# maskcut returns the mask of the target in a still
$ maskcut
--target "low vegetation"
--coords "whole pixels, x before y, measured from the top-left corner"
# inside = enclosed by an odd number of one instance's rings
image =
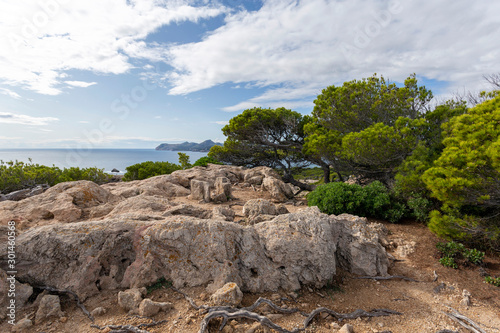
[[[31,161],[27,163],[18,161],[10,161],[8,162],[0,161],[0,193],[7,193],[44,184],[51,186],[61,182],[83,180],[89,180],[100,184],[108,182],[112,176],[105,173],[103,169],[99,169],[95,167],[85,168],[74,167],[61,169],[54,166],[50,167],[32,163]]]
[[[461,243],[457,243],[453,241],[448,242],[440,243],[439,242],[436,246],[440,253],[441,257],[439,261],[443,266],[457,269],[459,265],[466,266],[471,264],[476,265],[480,265],[484,262],[485,253],[474,248],[472,249],[467,248]]]

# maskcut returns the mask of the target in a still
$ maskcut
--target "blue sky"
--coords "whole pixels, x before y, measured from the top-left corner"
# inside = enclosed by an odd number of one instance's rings
[[[352,0],[348,1],[320,0],[219,0],[96,0],[80,1],[58,0],[7,1],[0,3],[0,148],[153,148],[161,142],[224,140],[221,129],[227,121],[247,108],[284,106],[305,114],[312,112],[314,98],[326,87],[378,73],[395,82],[401,82],[412,72],[440,98],[446,98],[455,92],[476,91],[487,88],[483,75],[500,72],[500,1],[437,0],[424,2],[416,0]]]

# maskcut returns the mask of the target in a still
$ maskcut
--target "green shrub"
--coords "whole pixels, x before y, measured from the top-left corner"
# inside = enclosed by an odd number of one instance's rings
[[[417,221],[422,222],[427,222],[429,218],[429,214],[432,210],[433,204],[429,199],[418,194],[415,194],[407,200],[407,205],[411,212],[412,217],[414,217]]]
[[[485,282],[486,282],[493,285],[497,287],[500,287],[500,277],[496,277],[486,276],[485,278]]]
[[[161,277],[154,283],[146,288],[147,292],[148,295],[154,291],[163,288],[168,288],[172,286],[172,281],[167,280],[163,277]]]
[[[84,180],[89,180],[100,184],[108,181],[112,177],[105,173],[103,169],[94,168],[77,168],[61,169],[54,166],[50,167],[42,165],[34,164],[31,161],[27,163],[16,161],[4,162],[0,160],[0,192],[7,193],[14,191],[32,187],[42,184],[46,184],[52,186],[58,183],[69,181]]]
[[[148,161],[132,165],[126,168],[126,172],[124,175],[123,180],[125,181],[140,180],[156,176],[165,174],[169,174],[177,170],[181,170],[181,166],[173,163],[167,162],[156,162]]]
[[[213,157],[209,156],[205,156],[200,158],[193,164],[193,168],[195,166],[201,166],[206,167],[209,163],[212,164],[217,164],[221,165],[223,164]]]
[[[485,253],[476,249],[466,249],[463,251],[463,255],[467,261],[473,264],[478,265],[482,264],[484,260]]]
[[[463,264],[468,264],[481,265],[484,259],[485,253],[476,249],[470,249],[466,248],[463,244],[452,241],[445,243],[441,242],[435,245],[441,255],[439,261],[443,266],[447,267],[458,268],[458,261],[466,262]]]
[[[440,258],[439,261],[442,265],[446,267],[450,267],[456,269],[458,268],[458,266],[454,259],[455,258],[446,257],[442,257],[444,258]]]
[[[308,194],[307,198],[309,206],[317,206],[323,213],[339,215],[343,213],[347,213],[360,216],[387,219],[392,222],[397,222],[404,216],[406,208],[403,204],[396,201],[391,197],[388,190],[381,182],[376,181],[364,187],[356,184],[351,185],[341,182],[337,182],[320,185],[315,190]]]

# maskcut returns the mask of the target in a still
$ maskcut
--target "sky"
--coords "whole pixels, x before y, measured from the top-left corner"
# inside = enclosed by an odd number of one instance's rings
[[[439,0],[431,1],[409,0],[232,0],[91,0],[81,1],[59,0],[5,0],[0,3],[0,148],[153,148],[164,142],[224,140],[221,129],[231,118],[251,107],[284,107],[306,114],[311,114],[316,97],[325,87],[378,74],[398,84],[415,72],[420,83],[432,90],[437,99],[444,99],[457,92],[476,91],[488,88],[483,76],[500,72],[500,1]]]

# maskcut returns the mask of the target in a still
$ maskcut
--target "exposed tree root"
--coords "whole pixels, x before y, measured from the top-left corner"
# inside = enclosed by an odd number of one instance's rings
[[[421,282],[423,281],[419,281],[403,276],[395,275],[393,276],[372,276],[374,277],[369,276],[355,277],[355,279],[364,279],[381,280],[400,279],[407,281],[414,282]]]
[[[466,328],[472,332],[477,333],[486,333],[479,325],[467,317],[461,314],[453,308],[449,307],[451,311],[451,313],[444,313],[454,321],[456,322],[465,328]]]
[[[77,294],[69,290],[59,290],[51,287],[45,286],[37,286],[36,288],[47,290],[47,291],[56,293],[61,294],[68,294],[74,297],[75,301],[76,301],[77,305],[92,322],[94,322],[94,318],[81,302]]]
[[[154,321],[151,323],[146,323],[140,324],[136,326],[130,325],[110,325],[102,326],[102,327],[98,325],[91,325],[91,327],[96,328],[100,330],[103,330],[107,328],[109,328],[112,330],[108,332],[111,333],[150,333],[146,330],[142,330],[142,328],[152,327],[167,322],[166,320],[163,320],[158,322]]]
[[[212,311],[208,313],[202,321],[200,327],[199,333],[205,333],[208,327],[210,320],[217,318],[223,318],[222,323],[219,330],[222,330],[226,324],[228,320],[233,319],[241,318],[245,318],[260,322],[264,326],[266,326],[277,331],[281,333],[296,333],[305,330],[297,328],[291,331],[287,330],[276,324],[275,324],[269,319],[256,313],[244,310],[238,310],[234,312],[229,312],[224,310],[222,311]]]
[[[350,319],[354,319],[364,317],[378,317],[394,315],[402,315],[402,313],[395,311],[387,309],[375,309],[369,312],[361,309],[358,309],[351,313],[344,314],[336,312],[327,308],[322,307],[312,311],[309,315],[304,322],[304,329],[308,327],[311,322],[314,318],[316,316],[321,313],[327,313],[332,316],[339,320]]]
[[[285,314],[290,314],[298,312],[302,312],[300,310],[296,308],[291,308],[293,309],[279,307],[269,300],[261,297],[258,298],[256,302],[252,305],[248,307],[243,308],[240,310],[252,311],[252,312],[263,303],[268,305],[269,306],[274,310]]]

